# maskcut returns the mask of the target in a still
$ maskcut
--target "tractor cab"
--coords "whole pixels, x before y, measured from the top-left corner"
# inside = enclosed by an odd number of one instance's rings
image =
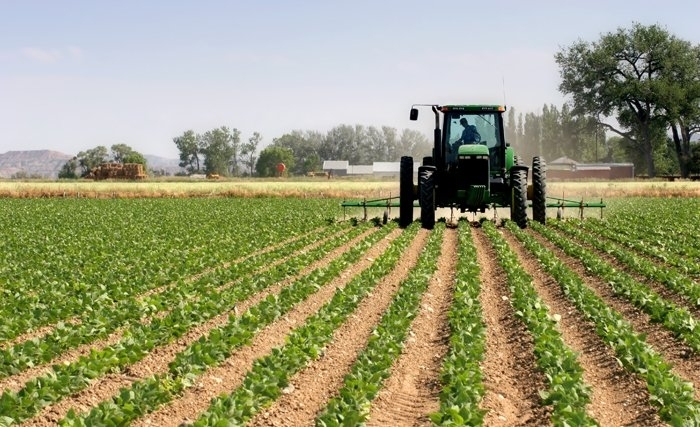
[[[490,175],[501,173],[505,165],[504,159],[506,145],[504,139],[502,116],[503,107],[495,111],[481,107],[443,107],[445,110],[443,116],[443,135],[446,169],[453,169],[458,165],[461,151],[462,157],[472,155],[485,155],[489,157]]]

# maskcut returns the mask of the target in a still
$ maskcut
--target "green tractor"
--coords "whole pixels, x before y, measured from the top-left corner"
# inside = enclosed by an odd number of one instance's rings
[[[521,228],[527,227],[528,198],[532,201],[533,219],[544,224],[546,219],[546,163],[541,157],[533,157],[532,186],[528,186],[528,167],[516,156],[512,147],[505,141],[503,119],[505,107],[493,105],[452,105],[444,106],[430,105],[435,116],[434,144],[432,156],[422,158],[422,164],[418,169],[418,184],[414,185],[414,159],[409,156],[401,157],[400,168],[399,221],[401,226],[406,227],[413,221],[414,200],[419,202],[422,228],[433,229],[435,222],[435,212],[437,208],[455,208],[463,212],[484,212],[488,208],[509,207],[511,219]],[[418,110],[415,105],[410,112],[410,120],[418,120]],[[443,125],[440,129],[441,115]]]

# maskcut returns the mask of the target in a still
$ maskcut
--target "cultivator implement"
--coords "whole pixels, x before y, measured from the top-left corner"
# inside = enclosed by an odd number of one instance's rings
[[[345,201],[341,203],[344,213],[344,220],[346,215],[346,208],[351,207],[359,207],[363,208],[363,220],[368,220],[368,208],[384,208],[383,220],[385,224],[391,215],[391,208],[396,208],[400,207],[400,200],[399,196],[391,196],[383,198]],[[579,209],[579,217],[583,220],[585,208],[599,208],[601,219],[603,216],[603,210],[606,206],[601,197],[600,202],[587,202],[582,199],[578,200],[547,196],[546,208],[557,208],[557,219],[563,219],[565,208],[575,208]],[[413,201],[413,207],[417,208],[420,206],[418,201]],[[528,207],[532,207],[532,203],[529,203]]]
[[[366,199],[354,201],[343,201],[342,203],[344,214],[344,219],[345,219],[347,207],[363,207],[363,220],[367,221],[368,217],[367,208],[385,208],[383,218],[383,222],[386,223],[391,214],[391,207],[400,207],[399,196],[390,196],[385,198],[372,199],[368,200]],[[413,202],[414,207],[419,207],[418,201]]]
[[[584,216],[584,208],[600,208],[600,218],[603,218],[603,210],[606,206],[601,197],[600,202],[584,202],[583,198],[580,200],[565,199],[564,197],[560,198],[547,196],[547,200],[546,207],[551,208],[558,208],[557,213],[557,218],[559,219],[563,218],[565,208],[579,208],[579,216],[582,220]]]

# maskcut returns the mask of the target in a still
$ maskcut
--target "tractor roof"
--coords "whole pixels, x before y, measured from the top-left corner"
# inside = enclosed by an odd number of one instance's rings
[[[479,113],[484,112],[503,112],[506,110],[506,106],[497,105],[446,105],[438,107],[440,111],[444,113],[454,111]]]

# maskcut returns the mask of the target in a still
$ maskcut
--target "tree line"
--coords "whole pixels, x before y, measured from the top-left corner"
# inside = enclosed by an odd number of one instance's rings
[[[380,128],[360,125],[339,125],[325,133],[309,130],[304,131],[296,130],[273,139],[272,143],[258,153],[258,148],[263,138],[257,131],[244,143],[241,138],[241,132],[236,128],[229,128],[225,126],[199,134],[189,130],[172,139],[179,152],[180,165],[189,174],[217,174],[225,176],[275,176],[277,172],[277,165],[283,162],[289,175],[305,175],[309,172],[321,171],[323,160],[345,160],[354,165],[371,164],[376,161],[399,161],[402,155],[425,156],[431,152],[432,144],[421,132],[408,129],[398,132],[395,128],[384,126]]]

